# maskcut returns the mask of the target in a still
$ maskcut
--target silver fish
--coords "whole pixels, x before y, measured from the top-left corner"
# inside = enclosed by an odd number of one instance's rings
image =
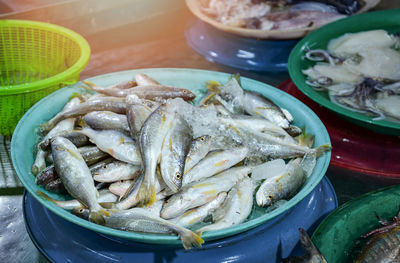
[[[132,80],[128,80],[128,81],[121,82],[117,84],[107,87],[101,87],[89,81],[81,81],[88,86],[81,86],[84,88],[98,92],[98,93],[110,95],[111,94],[114,92],[122,90],[131,88],[137,85],[137,83],[136,82]]]
[[[247,175],[242,180],[235,185],[229,192],[223,204],[220,208],[216,210],[213,217],[214,223],[206,226],[196,231],[197,233],[201,233],[207,231],[212,231],[227,228],[236,225],[245,221],[250,214],[252,209],[253,203],[253,198],[254,186],[251,180]]]
[[[282,128],[288,128],[290,124],[285,115],[279,107],[274,103],[270,100],[264,97],[257,93],[253,92],[246,91],[244,94],[243,101],[244,110],[250,115],[262,117],[268,120]]]
[[[135,206],[139,203],[138,193],[140,188],[140,186],[143,180],[143,174],[136,180],[130,180],[131,182],[130,186],[122,185],[116,185],[112,187],[110,185],[110,191],[112,188],[121,192],[124,191],[124,195],[120,195],[120,200],[115,206],[116,208],[121,210],[128,209]],[[161,176],[157,172],[157,177],[155,181],[156,200],[160,200],[164,199],[171,194],[169,191],[165,191],[166,186],[163,181]],[[126,187],[125,190],[121,187]]]
[[[147,100],[140,99],[135,95],[128,95],[126,98],[127,108],[126,113],[129,127],[132,138],[137,138],[143,125],[146,120],[150,115],[159,105],[158,103]]]
[[[178,113],[172,123],[172,127],[167,134],[164,141],[161,153],[160,168],[161,174],[163,179],[165,183],[174,194],[181,188],[182,184],[182,179],[184,171],[185,161],[191,145],[192,139],[192,131],[190,127],[186,121]]]
[[[185,168],[184,173],[186,173],[192,168],[210,152],[212,140],[210,135],[204,135],[194,139],[190,147],[190,149],[187,155],[185,163]]]
[[[32,167],[32,173],[35,175],[41,172],[46,167],[45,158],[48,153],[41,148],[40,146],[43,142],[48,140],[57,135],[69,131],[73,130],[75,122],[75,118],[70,118],[62,121],[57,124],[54,128],[50,130],[38,144],[36,148],[37,148],[37,151],[34,163]],[[69,101],[68,101],[61,112],[64,112],[69,110],[77,105],[81,103],[81,102],[79,98],[73,98]]]
[[[77,199],[67,200],[58,200],[54,199],[42,192],[38,191],[37,194],[60,207],[67,210],[73,210],[71,209],[82,207],[82,205]],[[99,191],[99,193],[98,202],[101,203],[105,202],[106,203],[112,203],[117,201],[117,196],[109,191],[108,189],[103,189]]]
[[[128,95],[132,94],[136,95],[140,98],[145,99],[152,99],[150,100],[159,99],[166,99],[177,98],[179,97],[185,100],[191,100],[195,98],[195,95],[189,90],[181,88],[175,87],[165,86],[158,84],[157,85],[151,84],[135,86],[131,88],[126,89],[110,88],[105,88],[99,87],[89,82],[85,82],[90,88],[90,89],[109,96],[116,97],[125,97]]]
[[[200,206],[212,200],[221,192],[227,192],[240,180],[247,176],[251,171],[251,167],[243,167],[232,168],[217,175],[183,187],[180,192],[177,193],[170,197],[165,204],[161,212],[161,216],[166,219],[174,218],[179,216],[189,209]]]
[[[184,186],[201,179],[206,178],[225,170],[229,168],[243,160],[247,156],[248,150],[246,147],[236,147],[228,150],[213,152],[210,153],[183,176],[183,184]]]
[[[112,228],[128,231],[151,233],[160,233],[164,234],[173,233],[177,234],[181,238],[184,249],[190,249],[194,247],[200,247],[203,242],[200,236],[189,230],[172,223],[157,216],[143,208],[132,208],[132,209],[116,212],[112,212],[110,216],[106,218],[105,225]],[[77,209],[73,211],[73,213],[83,218],[87,219],[88,211],[83,209]]]
[[[200,222],[217,209],[219,208],[224,201],[227,195],[227,193],[225,192],[221,192],[214,199],[207,203],[203,205],[196,208],[194,208],[186,212],[180,216],[169,220],[170,221],[179,225],[183,227],[189,227],[199,222]]]
[[[91,142],[92,142],[101,150],[107,153],[116,159],[125,162],[130,163],[134,165],[141,165],[141,159],[140,155],[139,150],[134,140],[120,131],[112,130],[94,130],[88,127],[86,127],[81,130],[76,130],[79,132],[89,137]]]
[[[108,189],[109,189],[109,191],[116,195],[121,197],[125,195],[126,192],[135,180],[122,180],[124,181],[115,182],[111,184],[110,185]]]
[[[129,132],[129,127],[126,115],[120,114],[115,113],[110,111],[93,111],[83,116],[82,119],[85,123],[91,127],[91,128],[99,130],[107,129],[116,130],[120,130]]]
[[[139,73],[135,75],[135,79],[138,85],[161,85],[161,84],[146,74],[140,73]]]
[[[175,112],[173,113],[168,110],[166,105],[161,105],[148,117],[140,131],[139,142],[139,148],[143,162],[144,172],[144,178],[139,190],[138,197],[141,204],[150,205],[155,201],[156,195],[155,180],[156,182],[156,167],[161,154],[162,145],[165,137],[171,127],[171,122],[175,117]]]
[[[108,154],[102,151],[96,146],[82,146],[84,147],[79,147],[78,150],[87,164],[87,165],[91,165],[96,163],[108,157],[110,157]]]
[[[70,141],[62,137],[56,137],[52,139],[52,152],[54,163],[57,173],[60,177],[66,189],[71,196],[75,198],[91,211],[89,217],[92,222],[103,224],[104,222],[104,216],[109,216],[109,213],[98,204],[98,192],[95,187],[93,179],[89,169],[78,150]]]
[[[317,155],[315,157],[320,157],[324,153],[330,150],[330,145],[324,144],[316,148],[310,148],[306,146],[290,143],[280,140],[275,137],[265,133],[258,132],[254,130],[249,129],[245,129],[239,126],[237,126],[232,130],[241,138],[239,139],[249,147],[251,152],[261,154],[266,157],[277,158],[281,158],[285,159],[299,157],[303,156],[308,153]]]
[[[59,122],[64,119],[77,116],[86,114],[93,111],[111,111],[117,113],[125,114],[126,110],[126,105],[123,98],[107,97],[97,97],[86,101],[64,112],[61,112],[57,114],[51,119],[40,127],[42,132],[46,132],[50,130]]]
[[[258,117],[254,116],[240,115],[234,115],[229,117],[220,117],[218,118],[220,122],[228,126],[232,129],[239,127],[243,129],[249,129],[254,130],[258,132],[265,133],[275,137],[276,139],[281,140],[288,143],[296,143],[295,139],[290,135],[283,129],[277,125],[263,118]]]
[[[278,174],[274,177],[266,179],[261,185],[256,194],[256,201],[259,206],[268,206],[279,200],[288,198],[295,194],[302,185],[306,179],[306,175],[301,165],[301,158],[296,158],[298,159],[291,160],[287,165],[286,169],[283,174]]]
[[[110,183],[122,180],[130,180],[138,177],[141,171],[141,167],[137,166],[127,163],[119,161],[114,161],[96,170],[92,171],[93,179],[98,182],[106,182]]]

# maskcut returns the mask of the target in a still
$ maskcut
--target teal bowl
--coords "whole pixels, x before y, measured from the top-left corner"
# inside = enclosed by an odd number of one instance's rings
[[[313,242],[319,249],[329,263],[354,263],[360,252],[360,248],[365,241],[361,240],[360,236],[374,229],[381,227],[375,214],[387,220],[391,220],[398,212],[400,208],[400,185],[396,185],[367,193],[348,202],[342,205],[331,213],[328,217],[324,219],[315,231],[312,237]]]
[[[331,110],[352,122],[356,124],[375,131],[381,133],[396,135],[400,135],[400,123],[383,120],[373,120],[373,117],[344,108],[331,102],[326,91],[317,91],[306,84],[306,77],[301,71],[308,68],[316,63],[304,58],[306,48],[315,49],[326,49],[330,40],[341,36],[347,33],[352,33],[371,30],[380,29],[386,30],[390,33],[400,33],[400,9],[378,11],[361,14],[342,19],[327,25],[311,33],[301,40],[294,48],[289,56],[288,69],[291,78],[295,85],[306,95],[317,103]]]
[[[117,230],[92,223],[75,216],[69,212],[42,198],[35,192],[40,190],[56,199],[62,200],[71,198],[67,195],[61,195],[48,192],[42,187],[35,184],[35,178],[31,171],[31,167],[34,161],[33,150],[38,138],[37,130],[40,124],[45,122],[61,110],[70,97],[77,92],[86,91],[77,83],[54,92],[37,103],[27,112],[19,122],[13,134],[11,145],[11,154],[14,167],[19,178],[27,190],[43,205],[51,211],[69,221],[97,232],[111,236],[141,242],[158,244],[181,245],[181,241],[177,237],[172,235],[129,232]],[[132,79],[136,73],[145,73],[163,84],[187,88],[193,91],[197,95],[204,94],[206,81],[215,80],[221,83],[227,82],[230,74],[202,70],[188,69],[178,69],[169,68],[165,69],[150,69],[132,70],[101,75],[87,80],[99,85],[106,86]],[[264,208],[255,207],[247,221],[235,226],[222,230],[207,232],[202,236],[205,241],[214,240],[237,234],[255,227],[268,221],[288,211],[310,193],[319,183],[327,170],[331,156],[329,151],[318,159],[314,171],[304,184],[298,193],[286,203],[273,211],[266,213]],[[295,119],[294,124],[301,127],[305,127],[308,133],[315,135],[315,145],[330,144],[329,136],[324,126],[317,116],[304,104],[288,94],[266,84],[246,78],[241,78],[242,84],[245,89],[258,92],[290,111]]]

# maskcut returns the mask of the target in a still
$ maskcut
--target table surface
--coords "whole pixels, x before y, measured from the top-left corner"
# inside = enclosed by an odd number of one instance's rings
[[[92,49],[91,61],[81,74],[82,79],[106,73],[130,69],[155,67],[160,68],[167,67],[194,68],[241,74],[241,76],[252,78],[274,86],[277,86],[290,77],[285,73],[259,73],[240,70],[212,63],[196,53],[187,45],[183,33],[186,24],[182,24],[171,31],[159,38],[156,37],[139,41],[126,37],[126,26],[120,28],[119,31],[110,33],[110,35],[98,34],[88,38],[89,43],[98,48]],[[22,196],[23,188],[14,171],[11,164],[9,147],[11,137],[0,137],[0,210],[0,262],[47,262],[34,246],[26,232],[22,214]],[[388,184],[379,180],[371,181],[364,181],[361,177],[343,170],[339,170],[330,166],[326,175],[331,181],[337,194],[339,205],[344,203],[361,194],[386,186]],[[375,9],[380,9],[400,7],[400,3],[396,0],[392,1],[386,0]],[[181,16],[187,20],[190,16],[186,9]],[[107,41],[108,37],[121,39],[121,41]],[[111,44],[98,45],[98,41],[103,40]]]

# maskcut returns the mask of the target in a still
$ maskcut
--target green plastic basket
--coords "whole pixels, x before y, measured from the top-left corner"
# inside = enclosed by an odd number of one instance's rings
[[[30,107],[39,100],[54,91],[64,86],[72,84],[78,81],[80,73],[87,64],[90,56],[90,47],[86,40],[78,34],[70,30],[63,27],[47,23],[23,20],[0,20],[0,134],[5,135],[11,135],[19,120]]]

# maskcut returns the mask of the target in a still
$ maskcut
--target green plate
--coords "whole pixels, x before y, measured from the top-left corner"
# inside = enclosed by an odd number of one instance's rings
[[[316,91],[305,83],[307,77],[302,73],[302,69],[306,69],[316,63],[305,59],[304,56],[306,48],[317,49],[326,49],[330,40],[338,37],[344,34],[370,30],[381,29],[387,30],[390,33],[400,33],[400,9],[393,9],[366,13],[349,17],[329,24],[309,34],[299,42],[292,51],[289,57],[288,68],[290,76],[294,83],[303,93],[316,102],[325,107],[341,115],[354,123],[377,132],[396,135],[400,135],[400,123],[397,123],[384,120],[373,120],[373,117],[346,109],[331,102],[326,91]]]
[[[354,258],[358,255],[359,251],[358,247],[361,243],[360,236],[380,226],[374,213],[385,219],[390,220],[398,213],[400,206],[400,185],[390,187],[385,188],[365,194],[357,198],[342,205],[334,211],[326,218],[322,222],[313,234],[312,239],[315,244],[321,251],[328,263],[341,263],[354,262]]]
[[[141,242],[164,244],[171,244],[182,245],[177,236],[156,234],[145,234],[121,231],[98,225],[84,220],[73,215],[69,212],[42,198],[35,193],[38,189],[57,199],[66,199],[68,195],[59,195],[47,192],[35,184],[35,178],[31,172],[31,167],[34,161],[33,150],[38,138],[37,132],[38,126],[48,120],[62,109],[70,96],[75,92],[85,91],[77,84],[63,88],[47,96],[32,107],[23,117],[18,124],[13,135],[11,145],[11,152],[13,164],[18,176],[25,187],[38,201],[53,212],[67,220],[100,233]],[[198,96],[205,91],[205,81],[216,80],[224,84],[228,79],[230,74],[209,71],[189,69],[144,69],[119,72],[99,76],[87,79],[96,84],[106,86],[127,80],[131,80],[136,73],[145,73],[166,85],[173,85],[190,89]],[[256,91],[271,99],[279,105],[289,110],[295,119],[294,124],[306,128],[307,132],[315,135],[315,145],[330,144],[329,136],[323,124],[313,112],[301,102],[284,92],[263,83],[242,77],[242,84],[245,89]],[[315,188],[324,176],[330,161],[330,151],[318,159],[316,166],[312,174],[307,180],[299,192],[285,204],[270,213],[265,213],[265,209],[254,208],[247,222],[227,229],[202,234],[205,241],[217,239],[240,233],[257,226],[287,211],[297,204]]]

